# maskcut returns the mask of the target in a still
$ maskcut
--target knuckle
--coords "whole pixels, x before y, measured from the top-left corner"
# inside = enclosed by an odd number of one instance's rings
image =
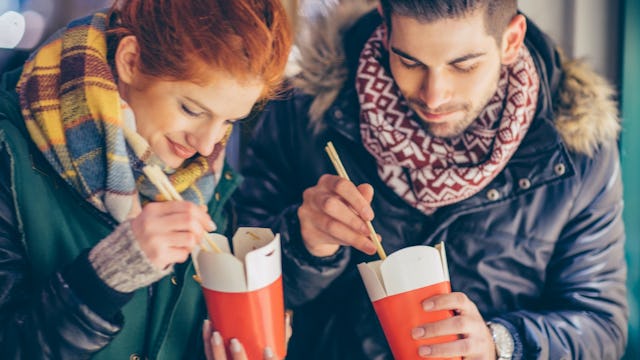
[[[318,181],[318,185],[325,184],[331,181],[331,180],[333,176],[329,174],[323,174],[319,179]]]
[[[325,225],[325,228],[328,233],[334,235],[334,236],[339,234],[340,230],[340,223],[336,220],[331,218],[329,219],[328,219]]]
[[[335,191],[339,193],[344,193],[349,191],[351,186],[351,182],[347,180],[339,177],[334,186]]]
[[[455,292],[457,293],[453,293],[453,298],[457,305],[458,304],[462,304],[466,302],[468,298],[467,297],[464,293],[460,292]]]
[[[464,329],[465,326],[467,322],[465,317],[461,316],[456,316],[452,318],[452,322],[453,326],[457,329]]]
[[[460,352],[463,354],[467,354],[471,353],[472,347],[473,344],[472,344],[470,339],[468,338],[460,340],[459,339],[459,344]]]
[[[332,196],[328,196],[322,201],[321,208],[324,212],[329,213],[336,210],[339,205],[339,201],[336,197]]]

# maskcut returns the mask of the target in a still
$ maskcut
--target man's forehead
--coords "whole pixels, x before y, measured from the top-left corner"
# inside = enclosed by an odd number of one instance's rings
[[[410,17],[393,15],[392,20],[389,41],[389,45],[414,56],[427,49],[431,52],[439,52],[446,56],[462,56],[461,52],[467,52],[489,51],[487,47],[495,43],[494,39],[488,34],[484,25],[483,16],[470,16],[454,19],[444,19],[430,22],[426,22]]]

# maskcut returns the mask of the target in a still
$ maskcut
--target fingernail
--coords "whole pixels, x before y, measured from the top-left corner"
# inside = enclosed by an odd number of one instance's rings
[[[423,310],[429,310],[433,309],[435,305],[433,301],[424,301],[423,304]]]
[[[230,347],[232,352],[235,353],[239,353],[243,350],[242,349],[240,342],[236,339],[234,338],[230,340]]]
[[[421,346],[418,351],[420,356],[429,356],[432,352],[432,351],[431,347],[427,346]]]
[[[423,328],[419,327],[412,329],[412,336],[414,339],[418,339],[423,337],[425,335],[425,331]]]
[[[271,358],[275,355],[274,354],[270,347],[266,347],[264,350],[264,354],[263,354],[265,358]]]
[[[215,231],[217,228],[216,224],[211,220],[209,222],[209,232]]]
[[[219,332],[217,331],[216,330],[213,334],[213,338],[214,344],[215,345],[217,346],[222,345],[222,338]]]
[[[287,311],[285,313],[285,323],[287,326],[291,325],[291,313]]]

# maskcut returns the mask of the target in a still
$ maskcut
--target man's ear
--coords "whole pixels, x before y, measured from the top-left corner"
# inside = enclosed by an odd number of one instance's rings
[[[138,73],[139,49],[137,39],[131,35],[121,39],[118,45],[115,56],[115,65],[119,81],[120,81],[128,85],[132,85]]]
[[[501,60],[502,64],[507,65],[511,64],[517,59],[521,46],[523,46],[527,28],[526,19],[522,14],[518,14],[511,19],[511,20],[502,36],[501,47],[501,53],[502,55]]]

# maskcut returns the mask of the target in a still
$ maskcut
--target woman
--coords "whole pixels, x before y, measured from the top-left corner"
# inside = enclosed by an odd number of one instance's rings
[[[233,122],[249,115],[255,104],[272,96],[277,89],[290,47],[290,30],[280,0],[121,0],[109,9],[73,22],[31,56],[21,71],[4,74],[0,97],[0,358],[178,359],[204,357],[203,339],[213,341],[211,333],[201,333],[205,310],[199,286],[194,282],[189,253],[207,231],[228,232],[225,203],[239,179],[224,163],[224,146]],[[161,165],[185,201],[165,201],[142,171],[144,165]]]

